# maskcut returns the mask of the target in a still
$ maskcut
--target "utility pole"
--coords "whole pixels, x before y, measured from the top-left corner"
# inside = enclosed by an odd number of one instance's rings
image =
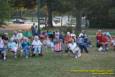
[[[40,6],[41,0],[37,0],[37,13],[38,25],[38,31],[40,34],[40,8],[41,4]]]

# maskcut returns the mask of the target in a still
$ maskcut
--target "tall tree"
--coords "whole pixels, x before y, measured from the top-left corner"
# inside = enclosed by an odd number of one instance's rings
[[[78,33],[81,29],[81,17],[86,14],[90,12],[95,12],[93,11],[98,12],[98,10],[102,10],[106,5],[108,5],[109,2],[110,4],[110,0],[69,0],[68,3],[69,1],[68,7],[71,7],[71,11],[74,11],[72,12],[75,17],[76,15],[76,24],[77,22],[76,26],[76,30]],[[65,0],[65,1],[66,1],[67,0]]]
[[[18,16],[21,18],[22,16],[22,10],[25,9],[31,9],[35,8],[36,4],[36,0],[9,0],[9,2],[11,5],[11,7],[16,9],[17,11]]]
[[[60,7],[61,9],[60,4],[61,4],[59,0],[46,0],[46,3],[48,11],[48,25],[49,27],[53,27],[52,20],[52,16],[54,11],[58,10]]]
[[[10,6],[9,8],[8,0],[0,0],[0,24],[3,24],[5,19],[8,19],[10,16]]]
[[[43,7],[44,5],[47,6],[47,10],[48,18],[48,22],[47,22],[49,27],[53,27],[52,20],[53,12],[58,10],[62,7],[60,7],[61,3],[60,0],[41,0],[41,3]]]

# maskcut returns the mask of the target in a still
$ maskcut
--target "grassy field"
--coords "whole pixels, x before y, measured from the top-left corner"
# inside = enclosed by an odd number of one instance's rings
[[[12,55],[13,54],[9,53],[8,58],[8,60],[4,62],[5,61],[0,60],[0,77],[115,77],[115,74],[99,74],[95,74],[84,72],[82,72],[84,70],[112,70],[113,73],[115,73],[115,51],[114,51],[111,49],[109,50],[107,54],[102,54],[96,50],[95,46],[95,42],[93,42],[93,48],[89,49],[89,54],[83,53],[81,57],[79,59],[75,59],[73,58],[69,55],[64,53],[65,54],[59,55],[55,55],[50,49],[45,52],[43,57],[39,57],[37,56],[32,58],[26,59],[22,57],[20,57],[14,60]],[[78,72],[72,71],[73,70],[81,70],[81,72],[82,73]],[[90,39],[94,41],[94,38],[92,38]],[[90,72],[92,71],[88,71]]]

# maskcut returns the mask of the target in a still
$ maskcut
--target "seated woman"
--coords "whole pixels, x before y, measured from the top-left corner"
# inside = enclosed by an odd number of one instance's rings
[[[12,39],[10,39],[10,41],[8,43],[8,49],[14,53],[14,58],[17,58],[18,44]]]
[[[43,45],[38,36],[35,36],[33,42],[32,41],[33,52],[33,56],[38,55],[42,56],[42,45]]]
[[[70,51],[71,51],[75,58],[77,58],[81,56],[81,52],[80,48],[79,48],[74,40],[72,40],[72,42],[68,44],[68,47]]]

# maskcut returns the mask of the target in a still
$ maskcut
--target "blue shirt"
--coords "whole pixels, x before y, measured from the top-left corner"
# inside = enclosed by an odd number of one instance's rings
[[[23,42],[22,44],[22,48],[25,48],[30,46],[29,43],[30,42]]]
[[[17,44],[14,42],[9,42],[8,44],[8,48],[12,48],[10,49],[17,47]]]
[[[85,40],[84,38],[80,37],[79,39],[78,37],[77,43],[80,45],[86,45]]]

